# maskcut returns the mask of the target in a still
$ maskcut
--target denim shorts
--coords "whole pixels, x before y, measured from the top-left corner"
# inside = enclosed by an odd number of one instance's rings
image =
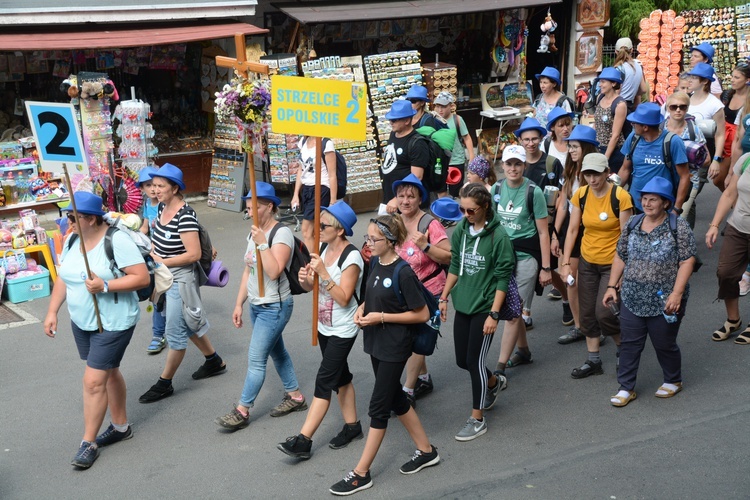
[[[127,347],[132,337],[135,325],[126,330],[120,331],[111,331],[105,330],[100,333],[97,331],[85,331],[80,329],[75,323],[71,322],[72,331],[81,359],[87,361],[87,366],[96,369],[103,370],[107,370],[119,367]]]

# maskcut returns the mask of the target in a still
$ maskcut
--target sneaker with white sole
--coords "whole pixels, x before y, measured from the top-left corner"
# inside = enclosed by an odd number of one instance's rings
[[[78,451],[70,463],[72,465],[81,469],[86,469],[90,468],[99,456],[99,449],[95,442],[82,441]]]
[[[369,471],[364,476],[360,476],[353,471],[350,471],[343,479],[332,486],[329,490],[333,495],[342,496],[347,496],[372,487],[373,483]]]
[[[128,425],[126,431],[118,431],[111,423],[106,430],[96,437],[95,441],[98,447],[102,447],[114,444],[118,442],[130,439],[133,437],[132,425]]]
[[[497,399],[498,393],[503,390],[507,389],[507,378],[501,374],[495,373],[497,380],[496,385],[492,388],[488,388],[486,392],[485,400],[484,411],[490,410],[494,405]]]
[[[404,464],[400,469],[400,473],[407,475],[416,473],[427,467],[436,465],[440,462],[440,458],[435,447],[432,444],[430,453],[425,453],[420,450],[416,450],[410,461]]]
[[[154,336],[151,341],[151,342],[147,348],[147,352],[150,354],[157,354],[166,348],[167,343],[165,337],[160,337]]]
[[[750,278],[746,279],[745,275],[744,274],[742,278],[739,282],[739,291],[740,289],[739,295],[742,296],[746,296],[749,292],[750,294]]]
[[[469,417],[464,426],[455,436],[455,440],[463,442],[473,440],[487,432],[487,427],[486,420],[479,421],[473,417]]]

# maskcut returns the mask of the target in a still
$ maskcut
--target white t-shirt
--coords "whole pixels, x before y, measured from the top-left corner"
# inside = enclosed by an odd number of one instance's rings
[[[303,137],[298,144],[300,151],[301,161],[301,183],[305,186],[315,186],[315,170],[316,144],[314,139],[305,140]],[[328,169],[325,163],[325,154],[329,152],[334,152],[335,148],[332,140],[328,139],[323,139],[324,149],[321,164],[321,185],[325,186],[330,188]]]
[[[723,103],[718,98],[713,95],[709,94],[707,98],[701,103],[696,105],[691,102],[688,111],[689,114],[694,116],[696,120],[711,120],[718,111],[724,108]]]
[[[567,147],[562,151],[558,150],[553,140],[550,143],[550,151],[546,151],[546,146],[545,148],[546,141],[542,141],[540,148],[541,150],[549,155],[551,155],[559,160],[563,166],[565,166],[568,154]]]
[[[318,311],[318,332],[323,335],[344,338],[352,338],[357,335],[359,327],[352,321],[358,305],[353,293],[348,306],[342,307],[334,300],[322,284],[319,284]],[[339,258],[330,266],[325,266],[332,281],[340,284],[342,272],[350,266],[355,265],[359,267],[359,275],[354,289],[356,294],[359,294],[364,266],[364,262],[359,251],[353,250],[347,255],[342,268],[338,267]],[[321,252],[321,259],[325,259],[328,247]]]
[[[264,297],[259,297],[259,293],[257,275],[257,259],[256,246],[249,233],[247,239],[248,243],[244,259],[246,265],[250,267],[250,274],[247,281],[248,299],[251,304],[255,305],[259,305],[283,301],[291,295],[290,291],[289,282],[283,270],[278,279],[272,280],[264,270]],[[272,247],[281,244],[285,245],[292,249],[294,248],[294,237],[291,231],[288,227],[281,225],[275,234],[272,243]],[[284,266],[288,269],[291,263],[293,252]],[[265,233],[267,241],[270,234],[270,230]],[[270,247],[267,251],[271,251]]]

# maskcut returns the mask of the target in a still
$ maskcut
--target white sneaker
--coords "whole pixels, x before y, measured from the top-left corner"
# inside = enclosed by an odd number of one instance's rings
[[[742,278],[739,282],[740,296],[746,296],[749,292],[750,294],[750,278],[745,276],[744,274]]]

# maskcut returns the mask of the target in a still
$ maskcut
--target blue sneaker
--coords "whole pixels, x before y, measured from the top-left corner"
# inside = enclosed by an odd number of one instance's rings
[[[90,468],[99,456],[99,450],[96,444],[86,441],[82,441],[79,450],[71,462],[71,465],[79,468],[86,469]]]
[[[158,337],[154,336],[152,340],[147,349],[148,354],[157,354],[164,350],[166,346],[166,337]]]
[[[108,428],[96,438],[96,442],[97,446],[102,447],[114,444],[121,441],[127,440],[133,437],[132,425],[128,425],[127,430],[123,432],[117,431],[111,423]]]

